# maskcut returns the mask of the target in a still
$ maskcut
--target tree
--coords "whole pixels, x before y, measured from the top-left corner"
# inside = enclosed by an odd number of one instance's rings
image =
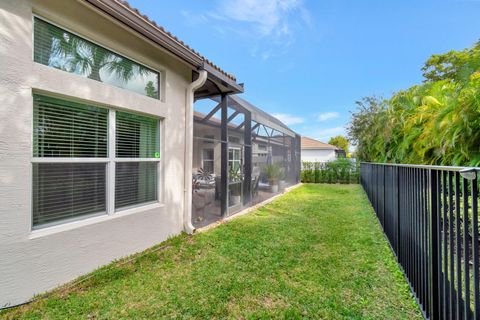
[[[332,145],[336,146],[343,150],[347,155],[348,151],[349,143],[346,137],[342,136],[343,135],[339,135],[331,138],[330,139],[328,143]]]
[[[158,92],[155,87],[153,81],[148,81],[145,87],[145,91],[148,97],[158,98]]]
[[[352,112],[351,121],[347,127],[347,131],[349,142],[356,147],[356,157],[362,161],[373,161],[378,159],[378,149],[382,149],[385,147],[380,143],[375,143],[376,140],[380,140],[379,136],[383,134],[381,132],[382,128],[383,118],[382,114],[386,111],[387,106],[387,102],[384,98],[372,96],[373,97],[365,97],[356,102],[357,107],[356,111]]]
[[[431,82],[444,80],[463,81],[468,81],[470,76],[475,73],[480,71],[480,40],[472,48],[468,48],[461,51],[457,51],[453,50],[443,54],[437,54],[433,55],[426,61],[424,66],[422,69],[425,82]]]
[[[149,73],[149,70],[134,63],[130,60],[91,43],[75,36],[70,35],[63,37],[59,41],[55,43],[54,52],[63,58],[63,67],[72,72],[77,72],[97,81],[102,81],[101,75],[101,71],[104,71],[106,75],[114,74],[117,79],[125,83],[138,75],[145,75]]]
[[[362,161],[466,166],[480,166],[480,72],[476,64],[480,65],[480,46],[478,42],[473,48],[460,51],[451,51],[447,54],[433,56],[424,64],[429,68],[424,68],[426,80],[423,84],[416,85],[396,93],[389,99],[367,97],[357,102],[357,109],[353,113],[347,131],[350,142],[356,146],[357,158]]]
[[[151,72],[149,69],[139,65],[130,60],[74,35],[48,23],[39,20],[35,20],[35,29],[36,37],[43,39],[42,45],[38,46],[35,53],[35,61],[52,66],[56,68],[83,75],[91,79],[102,81],[102,73],[108,77],[113,74],[120,82],[127,82],[136,76],[143,76],[147,75]]]

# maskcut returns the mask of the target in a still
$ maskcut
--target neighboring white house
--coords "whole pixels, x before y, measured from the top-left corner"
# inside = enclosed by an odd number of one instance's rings
[[[335,160],[340,156],[345,154],[343,150],[335,146],[310,138],[306,137],[301,137],[301,161],[316,162],[325,162]]]

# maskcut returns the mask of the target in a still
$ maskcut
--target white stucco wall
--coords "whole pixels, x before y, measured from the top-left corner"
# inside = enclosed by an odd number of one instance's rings
[[[0,0],[0,232],[0,306],[21,303],[33,296],[73,279],[115,259],[143,250],[181,232],[183,228],[184,191],[185,99],[186,88],[191,81],[191,70],[159,49],[84,5],[80,1],[28,0],[7,1]],[[158,203],[115,213],[33,231],[31,225],[32,175],[31,171],[32,143],[32,92],[41,92],[90,102],[115,108],[138,111],[162,118],[161,153],[162,157],[160,186],[162,190],[162,197]],[[163,73],[162,85],[163,97],[161,101],[35,63],[32,58],[32,37],[33,31],[32,12],[50,20]]]
[[[302,149],[301,152],[301,160],[303,161],[316,162],[320,162],[331,161],[336,159],[336,155],[335,150],[331,149],[330,150],[320,149]]]

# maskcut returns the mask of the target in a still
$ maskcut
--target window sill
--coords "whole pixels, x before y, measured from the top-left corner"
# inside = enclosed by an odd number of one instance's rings
[[[161,208],[165,206],[163,203],[155,203],[147,204],[143,206],[139,206],[130,208],[115,212],[114,214],[108,215],[106,214],[87,218],[80,220],[69,222],[40,229],[32,230],[28,238],[30,240],[44,237],[59,233],[76,229],[94,224],[116,219],[149,210]]]

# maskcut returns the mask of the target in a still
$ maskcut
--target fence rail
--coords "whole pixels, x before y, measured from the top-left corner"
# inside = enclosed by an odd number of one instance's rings
[[[479,221],[478,216],[479,180],[480,168],[410,165],[397,165],[370,163],[360,163],[360,181],[371,203],[410,286],[411,290],[418,302],[426,319],[480,319]]]

